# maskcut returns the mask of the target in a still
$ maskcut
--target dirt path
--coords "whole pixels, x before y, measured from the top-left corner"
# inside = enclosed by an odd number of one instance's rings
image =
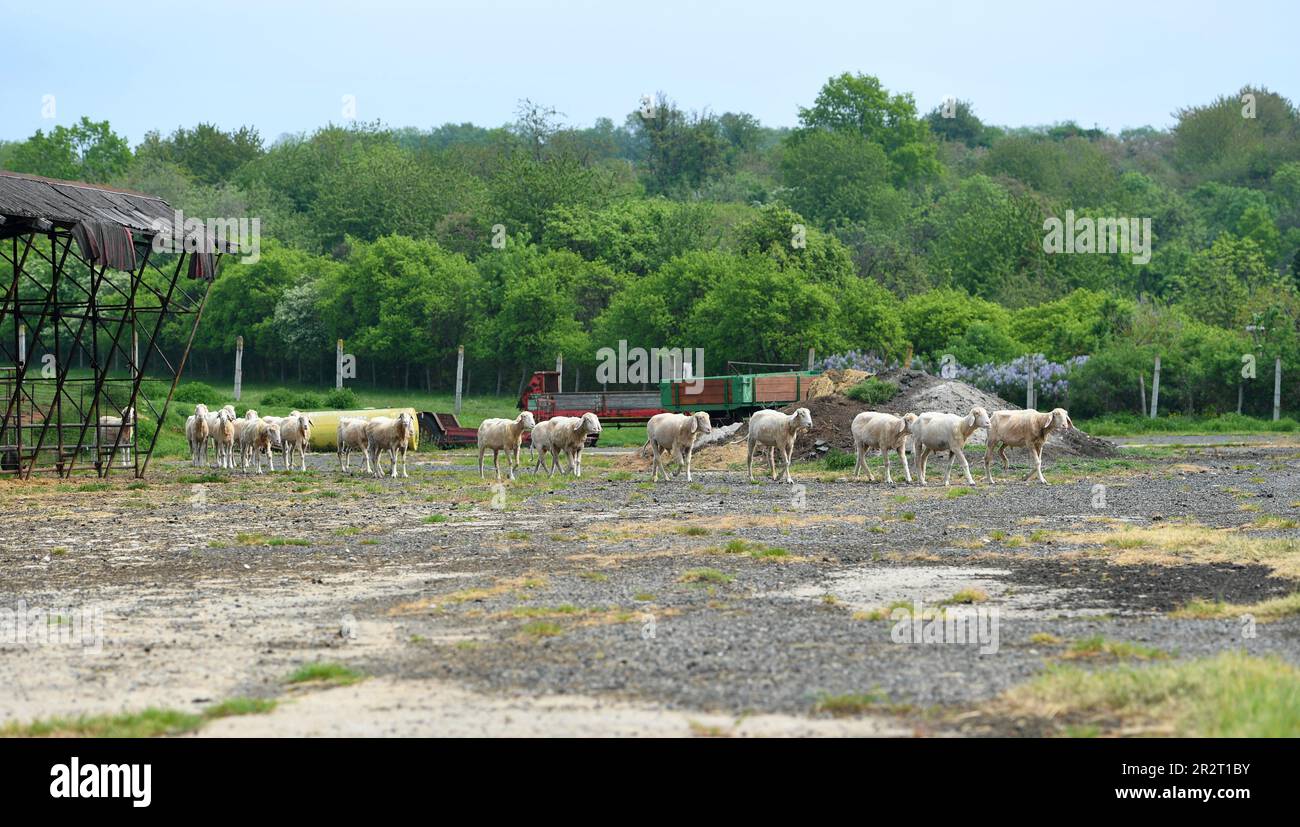
[[[1300,538],[1300,456],[1293,445],[1253,445],[1050,468],[1051,487],[1010,483],[959,488],[872,485],[808,465],[797,468],[798,487],[746,483],[738,469],[697,471],[697,482],[653,485],[612,457],[591,456],[582,480],[530,476],[501,486],[479,481],[460,454],[423,454],[408,480],[341,478],[321,456],[307,473],[201,477],[182,464],[166,464],[150,482],[0,484],[0,607],[45,611],[45,628],[74,629],[73,617],[99,613],[99,654],[72,642],[19,643],[0,634],[0,723],[158,707],[194,711],[235,696],[278,699],[275,712],[209,723],[203,734],[831,735],[962,732],[959,715],[1040,672],[1072,641],[1101,634],[1188,657],[1239,648],[1300,663],[1300,624],[1293,618],[1260,625],[1259,636],[1243,641],[1235,620],[1180,620],[1168,614],[1196,598],[1246,604],[1294,592],[1297,582],[1263,563],[1083,542],[1080,535],[1174,525],[1249,542]],[[900,643],[888,612],[896,605],[940,605],[962,593],[980,594],[978,606],[999,613],[996,652],[961,643]],[[313,662],[341,664],[368,678],[345,687],[289,684],[292,672]]]

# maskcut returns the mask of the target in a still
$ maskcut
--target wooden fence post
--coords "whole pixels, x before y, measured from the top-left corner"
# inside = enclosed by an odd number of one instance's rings
[[[460,413],[462,404],[462,391],[464,364],[464,345],[458,346],[458,356],[456,378],[454,409],[454,414],[458,417]]]
[[[1159,390],[1161,366],[1161,359],[1158,354],[1155,358],[1151,405],[1149,418],[1153,419],[1157,417],[1159,394]]]

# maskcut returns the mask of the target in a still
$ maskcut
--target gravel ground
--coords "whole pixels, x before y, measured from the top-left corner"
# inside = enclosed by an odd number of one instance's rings
[[[1196,523],[1248,539],[1300,537],[1300,453],[1282,443],[1169,449],[1126,462],[1086,461],[1049,468],[1050,487],[1005,480],[971,489],[872,484],[810,465],[796,467],[797,486],[745,483],[742,470],[697,470],[695,482],[652,485],[612,457],[589,455],[582,480],[531,476],[499,486],[479,481],[465,453],[420,453],[408,479],[342,478],[329,457],[312,456],[308,473],[200,477],[184,463],[164,461],[144,486],[128,481],[0,482],[0,608],[99,610],[103,619],[102,653],[93,654],[74,644],[0,642],[0,681],[14,689],[0,699],[0,723],[162,706],[192,711],[228,697],[274,697],[284,701],[271,714],[219,721],[203,733],[225,734],[1017,734],[1027,724],[979,714],[983,705],[1063,657],[1071,641],[1094,636],[1152,646],[1178,659],[1240,648],[1300,663],[1300,619],[1259,624],[1256,638],[1243,638],[1238,620],[1177,620],[1168,613],[1196,598],[1247,604],[1294,592],[1298,586],[1256,560],[1121,560],[1120,550],[1076,541],[1078,533]],[[919,600],[932,609],[966,589],[988,595],[978,608],[997,611],[997,652],[982,653],[980,644],[894,642],[890,606]],[[341,662],[371,678],[348,687],[290,686],[285,676],[312,661]],[[825,700],[863,694],[882,700],[864,714],[842,719],[823,713]]]

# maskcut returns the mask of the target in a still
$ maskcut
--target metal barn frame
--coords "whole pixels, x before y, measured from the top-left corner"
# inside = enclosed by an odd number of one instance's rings
[[[52,472],[65,479],[77,470],[105,477],[115,468],[144,476],[175,389],[184,368],[222,252],[235,251],[198,231],[187,237],[173,225],[175,211],[161,198],[109,188],[0,171],[0,444],[0,473],[27,479],[35,472]],[[184,349],[168,358],[159,340],[168,319],[179,325]],[[179,253],[154,251],[157,237],[174,244]],[[154,424],[146,447],[140,439],[140,421]],[[124,428],[118,426],[126,411],[133,411]],[[118,417],[100,428],[101,417]],[[155,382],[167,383],[165,398]]]

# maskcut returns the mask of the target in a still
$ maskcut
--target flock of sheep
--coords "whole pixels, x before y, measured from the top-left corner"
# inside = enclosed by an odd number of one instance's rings
[[[256,473],[262,473],[262,461],[264,454],[274,472],[274,450],[282,450],[284,470],[289,471],[296,451],[302,471],[306,470],[305,456],[313,424],[309,416],[296,410],[284,417],[262,416],[250,408],[241,419],[231,404],[213,412],[200,402],[186,422],[186,432],[193,466],[207,465],[210,447],[215,453],[217,468],[235,469],[234,449],[238,446],[242,470],[248,474],[250,462],[255,463]],[[350,470],[350,453],[355,450],[364,452],[366,471],[378,477],[383,475],[381,455],[387,453],[390,459],[391,476],[396,479],[399,457],[403,476],[407,478],[406,455],[414,424],[413,416],[403,412],[396,417],[354,418],[344,417],[338,422],[337,451],[342,471]]]
[[[868,451],[879,451],[884,465],[886,483],[892,484],[891,453],[897,453],[908,484],[913,481],[906,454],[911,442],[920,485],[925,485],[928,460],[932,454],[948,453],[944,484],[949,485],[954,460],[959,459],[967,484],[974,483],[963,447],[978,428],[987,428],[985,468],[987,482],[993,483],[991,463],[995,449],[1008,469],[1007,446],[1028,448],[1034,464],[1025,481],[1035,477],[1043,483],[1041,451],[1052,430],[1073,428],[1067,411],[1001,410],[991,414],[977,405],[965,416],[942,412],[908,413],[902,416],[868,410],[857,415],[850,426],[856,453],[855,478],[865,469],[869,480],[875,480],[867,461]],[[260,416],[252,409],[239,419],[232,404],[213,412],[200,403],[185,424],[193,466],[206,465],[210,445],[220,468],[234,469],[236,445],[245,474],[252,462],[260,475],[264,454],[274,472],[274,450],[282,450],[284,469],[290,471],[296,451],[303,471],[313,421],[297,410],[284,417]],[[513,419],[492,418],[482,421],[477,432],[479,477],[485,478],[484,457],[490,449],[497,481],[501,480],[500,453],[506,453],[508,479],[516,479],[524,433],[529,433],[537,456],[533,472],[545,467],[549,477],[556,471],[581,476],[582,454],[588,435],[601,433],[601,423],[594,412],[577,417],[560,416],[537,423],[532,413],[526,410]],[[382,454],[389,454],[391,477],[407,476],[406,455],[415,422],[408,412],[393,417],[341,418],[337,429],[337,451],[341,471],[350,472],[352,451],[364,453],[366,472],[383,477]],[[649,419],[644,450],[650,450],[653,481],[673,478],[661,456],[667,453],[692,480],[692,455],[701,437],[713,431],[708,412],[701,411],[689,414],[661,413]],[[752,483],[755,451],[766,448],[771,478],[777,480],[776,456],[782,457],[784,483],[793,483],[790,472],[796,436],[813,425],[810,410],[801,407],[788,414],[773,410],[758,411],[749,418],[747,436],[747,471]]]
[[[867,462],[867,451],[879,450],[885,466],[885,482],[892,484],[891,453],[897,452],[908,484],[913,481],[906,455],[907,445],[912,443],[920,484],[925,485],[929,455],[946,452],[949,456],[943,484],[949,485],[954,459],[959,459],[967,484],[975,484],[963,448],[977,429],[987,428],[985,467],[987,481],[993,483],[991,460],[996,449],[1005,470],[1009,467],[1006,447],[1025,447],[1034,461],[1026,481],[1036,476],[1043,483],[1041,451],[1052,430],[1073,428],[1068,412],[1060,407],[1044,414],[1034,410],[1001,410],[991,414],[977,405],[965,416],[942,412],[908,413],[902,416],[869,411],[858,414],[851,425],[856,457],[854,478],[865,468],[869,481],[875,479]],[[602,430],[594,412],[578,417],[556,417],[538,424],[527,410],[514,419],[487,419],[478,429],[478,459],[480,478],[484,477],[484,454],[491,449],[497,480],[502,479],[498,455],[506,452],[508,478],[515,479],[524,432],[531,432],[531,441],[538,454],[534,474],[552,455],[548,475],[561,468],[560,457],[565,456],[574,475],[581,476],[581,456],[587,435]],[[692,456],[700,437],[713,431],[708,412],[700,411],[689,414],[660,413],[647,423],[647,441],[641,451],[649,451],[652,463],[652,480],[658,482],[661,470],[666,480],[672,477],[661,455],[668,454],[686,473],[687,482],[692,480]],[[812,426],[811,411],[802,407],[789,414],[774,410],[757,411],[747,422],[747,471],[752,483],[755,451],[766,447],[771,478],[777,480],[776,458],[779,453],[783,463],[782,482],[793,483],[790,472],[797,433]]]

